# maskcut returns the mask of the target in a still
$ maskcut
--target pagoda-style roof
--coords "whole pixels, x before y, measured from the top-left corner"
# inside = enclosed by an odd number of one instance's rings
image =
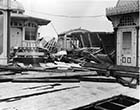
[[[117,15],[122,14],[132,13],[139,12],[139,0],[118,0],[118,1],[115,7],[109,8],[106,9],[106,15],[109,16]]]
[[[22,20],[26,21],[27,20],[36,22],[38,25],[46,25],[51,22],[49,21],[51,20],[48,20],[40,18],[30,16],[22,14],[16,14],[12,13],[11,15],[11,19],[14,20],[14,19],[18,20]]]

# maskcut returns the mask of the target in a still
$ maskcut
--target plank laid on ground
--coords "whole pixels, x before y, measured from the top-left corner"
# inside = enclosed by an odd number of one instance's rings
[[[92,71],[93,72],[67,72],[59,73],[55,72],[57,73],[47,72],[39,72],[31,73],[33,72],[28,72],[28,74],[22,75],[23,74],[11,75],[7,75],[9,76],[5,75],[1,76],[0,79],[8,79],[21,78],[23,79],[28,78],[33,79],[37,79],[41,78],[39,79],[45,78],[43,79],[48,78],[78,78],[76,77],[91,75],[92,76],[93,75],[97,75],[97,73]]]
[[[9,71],[5,70],[7,71],[0,71],[0,76],[5,75],[13,75],[17,73]]]
[[[110,66],[108,69],[112,71],[119,71],[132,72],[137,73],[135,72],[139,73],[140,72],[140,68],[138,67],[128,66],[130,67],[126,66],[112,65],[114,66]]]
[[[112,65],[108,64],[104,64],[90,63],[86,63],[82,66],[89,68],[93,68],[97,69],[95,68],[103,70],[116,71],[121,71],[130,72],[139,73],[140,72],[140,68],[138,67],[128,66],[130,67],[126,66]]]
[[[8,88],[3,89],[5,88],[2,89],[4,90],[8,90],[7,89],[11,92],[7,93],[3,91],[4,92],[1,92],[2,90],[0,92],[1,94],[0,98],[0,102],[7,101],[14,101],[18,99],[18,100],[22,98],[26,98],[34,96],[41,95],[54,92],[57,92],[70,89],[78,88],[80,86],[77,84],[73,85],[71,84],[67,85],[69,84],[63,84],[56,86],[54,85],[57,83],[51,84],[46,84],[48,85],[40,84],[41,85],[37,86],[39,84],[34,83],[34,86],[29,87],[29,86],[27,87],[24,83],[23,85],[25,86],[21,87],[23,86],[19,87],[21,86],[16,87],[14,86],[8,89]],[[27,82],[26,84],[28,84]],[[31,88],[33,89],[30,89]]]
[[[27,68],[23,67],[18,67],[5,65],[0,65],[0,68],[3,72],[3,70],[12,71],[16,71],[14,72],[18,71],[16,72],[21,71],[54,71],[52,70],[57,68],[55,67],[48,67],[44,68],[40,67],[30,67],[32,68],[28,67]]]
[[[109,83],[116,83],[116,79],[115,79],[111,77],[105,77],[101,76],[99,77],[95,76],[97,77],[93,76],[84,76],[79,79],[82,81],[86,81],[93,82],[97,82],[106,83],[104,82]]]
[[[136,73],[132,72],[134,73],[130,72],[120,71],[116,71],[111,74],[114,76],[126,77],[139,78],[139,73]]]
[[[62,65],[61,67],[61,65],[57,65],[54,67],[22,67],[12,66],[4,65],[0,65],[1,72],[2,71],[6,71],[4,70],[17,72],[28,71],[37,71],[44,72],[42,71],[46,72],[44,71],[49,72],[58,72],[73,71],[89,71],[87,69],[80,67],[74,67],[70,68],[72,67],[70,66],[67,67],[66,65]],[[61,69],[57,69],[60,68],[61,68]],[[65,69],[62,68],[67,68]]]
[[[105,69],[107,69],[112,65],[108,64],[103,64],[93,63],[87,62],[89,63],[86,63],[82,66],[84,67],[86,67],[89,68],[87,67],[92,68]]]
[[[52,87],[56,86],[60,86],[62,84],[58,83],[52,83],[54,84],[49,84],[45,85],[47,84],[43,85],[42,85],[30,87],[23,88],[23,90],[28,89],[33,89],[40,88],[48,86],[52,86]]]
[[[28,94],[17,96],[11,97],[0,99],[0,102],[10,102],[20,100],[23,98],[33,97],[34,96],[41,95],[49,93],[57,92],[70,89],[78,88],[80,86],[74,86],[72,87],[67,87],[59,89],[56,89],[48,91],[44,90],[45,91],[41,90],[43,91],[39,90],[41,91],[33,93],[32,94]]]
[[[69,83],[76,82],[80,82],[80,79],[76,79],[75,77],[75,79],[73,78],[67,79],[69,78],[65,79],[47,79],[49,78],[45,79],[26,79],[16,78],[11,81],[13,82],[21,82],[25,83],[28,82],[26,83],[33,82],[50,82],[48,83],[53,82],[61,82],[66,83],[71,82]]]

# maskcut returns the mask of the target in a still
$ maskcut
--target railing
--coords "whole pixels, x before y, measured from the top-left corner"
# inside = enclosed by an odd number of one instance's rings
[[[37,42],[35,41],[23,41],[22,43],[22,47],[37,47]]]

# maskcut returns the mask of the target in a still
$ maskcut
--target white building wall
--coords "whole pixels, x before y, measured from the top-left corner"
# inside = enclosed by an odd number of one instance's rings
[[[139,42],[138,46],[139,46],[138,49],[139,47],[138,51],[139,49],[138,54],[138,65],[140,68],[140,27],[139,30],[138,37],[139,35],[138,40],[138,44]]]
[[[3,25],[4,23],[3,28],[3,38],[2,39],[3,43],[3,47],[2,45],[3,51],[1,55],[0,53],[0,64],[3,64],[4,65],[8,63],[7,53],[8,55],[7,50],[7,38],[8,40],[7,33],[8,32],[7,28],[8,30],[7,25],[7,21],[8,15],[6,11],[4,12],[3,13],[3,18],[4,16],[3,21]]]
[[[23,34],[22,30],[23,32],[22,28],[11,28],[10,31],[10,48],[17,47],[21,47],[22,46]]]

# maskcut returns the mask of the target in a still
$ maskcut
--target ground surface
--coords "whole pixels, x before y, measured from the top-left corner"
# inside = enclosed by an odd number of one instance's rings
[[[97,101],[121,94],[133,97],[140,99],[139,95],[139,91],[140,87],[139,86],[135,89],[127,87],[125,87],[117,83],[105,82],[90,82],[80,81],[82,82],[68,83],[28,83],[6,82],[0,83],[0,110],[67,110],[75,108],[89,104]],[[138,108],[140,104],[139,103],[131,107],[124,109],[127,110],[139,110],[139,108]]]

